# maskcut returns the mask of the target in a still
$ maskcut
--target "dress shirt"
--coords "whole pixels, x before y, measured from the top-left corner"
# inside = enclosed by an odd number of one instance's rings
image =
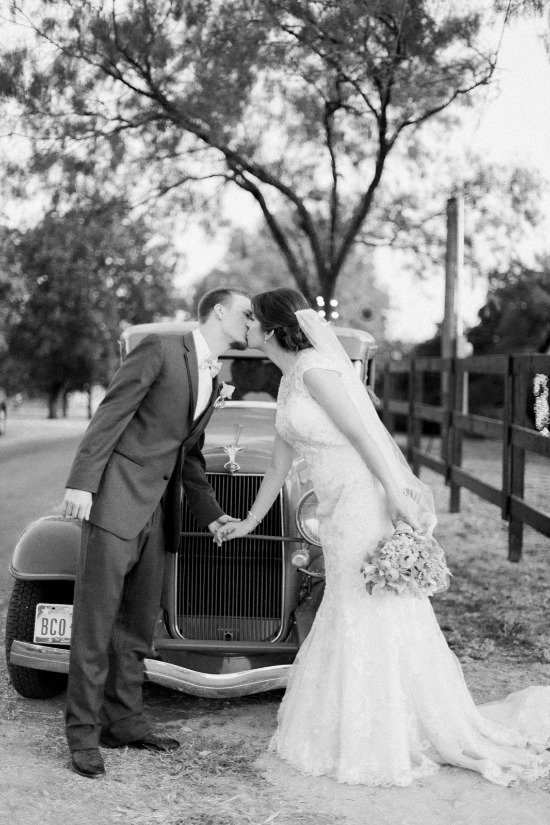
[[[209,365],[204,362],[211,354],[207,343],[199,329],[195,329],[192,333],[194,340],[197,356],[198,368],[199,376],[197,400],[194,415],[194,421],[205,411],[211,396],[213,387],[211,371]]]

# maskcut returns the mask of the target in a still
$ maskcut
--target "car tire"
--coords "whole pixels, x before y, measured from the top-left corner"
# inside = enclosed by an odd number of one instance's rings
[[[73,582],[42,582],[22,580],[16,580],[11,596],[8,608],[5,639],[9,677],[14,688],[23,697],[35,699],[49,699],[59,694],[66,688],[67,680],[66,674],[29,668],[11,664],[9,660],[13,640],[33,642],[36,607],[40,602],[51,603],[72,604],[74,588]]]
[[[4,435],[6,431],[7,425],[7,413],[5,409],[4,408],[0,408],[0,436]]]

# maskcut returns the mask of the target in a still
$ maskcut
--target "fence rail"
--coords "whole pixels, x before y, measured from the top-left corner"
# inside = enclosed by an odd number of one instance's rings
[[[534,374],[550,375],[550,355],[527,354],[506,356],[502,355],[476,356],[463,359],[420,357],[388,364],[383,375],[383,420],[390,432],[395,432],[395,415],[407,416],[407,433],[406,456],[417,476],[422,466],[441,474],[450,488],[450,512],[460,512],[460,488],[465,488],[500,508],[503,519],[508,522],[508,557],[510,561],[520,561],[522,553],[524,523],[550,538],[550,516],[531,506],[524,500],[525,484],[525,455],[529,451],[550,459],[550,438],[530,427],[527,412],[527,395]],[[502,448],[502,471],[499,488],[480,479],[462,467],[464,436],[479,436],[500,441]],[[486,375],[501,376],[504,384],[504,403],[501,419],[468,412],[469,375]],[[438,458],[422,449],[422,427],[424,421],[439,425],[441,436],[441,454]],[[440,375],[440,405],[428,404],[424,398],[426,374]],[[406,399],[395,397],[395,376],[407,376],[408,390]]]

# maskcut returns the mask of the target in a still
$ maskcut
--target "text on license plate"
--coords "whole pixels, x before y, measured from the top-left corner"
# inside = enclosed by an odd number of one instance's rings
[[[36,609],[36,613],[34,633],[34,643],[46,643],[69,644],[71,632],[73,605],[61,604],[39,603]]]

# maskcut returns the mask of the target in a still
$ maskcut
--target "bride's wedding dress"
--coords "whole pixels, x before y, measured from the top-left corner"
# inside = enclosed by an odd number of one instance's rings
[[[359,569],[366,552],[393,531],[385,509],[383,490],[350,443],[309,394],[302,379],[306,369],[317,367],[338,370],[338,365],[315,350],[304,350],[292,370],[283,377],[278,398],[277,430],[306,461],[319,504],[320,533],[326,565],[326,591],[312,629],[297,658],[281,708],[271,749],[299,770],[310,775],[328,775],[340,782],[370,785],[404,785],[438,770],[439,765],[446,764],[476,770],[490,781],[504,785],[517,778],[533,780],[550,772],[550,755],[544,749],[550,742],[550,687],[528,688],[502,702],[476,707],[468,691],[459,662],[447,645],[428,599],[377,592],[368,596]],[[343,373],[343,382],[353,380]]]

